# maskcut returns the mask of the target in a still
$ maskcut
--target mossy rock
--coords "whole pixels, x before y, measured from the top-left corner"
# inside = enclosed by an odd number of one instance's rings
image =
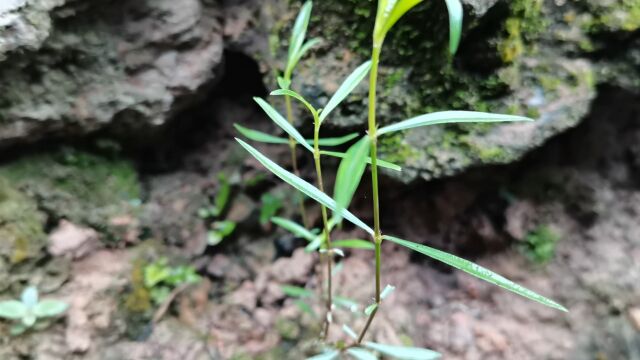
[[[553,136],[579,124],[588,112],[599,86],[604,84],[637,89],[640,84],[639,52],[630,45],[640,44],[636,22],[637,0],[606,1],[582,0],[559,2],[540,0],[464,0],[465,22],[460,50],[454,58],[448,57],[448,19],[444,0],[423,2],[410,11],[394,28],[385,41],[378,85],[378,121],[382,124],[391,123],[424,113],[445,110],[470,110],[523,115],[536,119],[535,123],[519,124],[444,126],[414,130],[390,139],[382,139],[381,156],[403,166],[403,174],[388,173],[406,183],[418,178],[431,179],[454,175],[470,167],[513,162],[544,143]],[[325,43],[300,63],[292,87],[321,108],[345,77],[369,56],[376,1],[329,0],[315,3],[309,37],[322,37]],[[366,127],[367,86],[364,81],[326,121],[325,127],[364,131]],[[283,66],[291,24],[300,2],[286,1],[291,8],[290,12],[279,13],[270,34],[271,67],[278,69]],[[273,73],[267,73],[266,82],[275,88]],[[302,110],[299,117],[300,125],[309,121]]]
[[[46,236],[43,229],[45,221],[45,216],[38,209],[36,202],[16,189],[7,179],[0,176],[0,257],[4,258],[9,264],[17,264],[29,259],[40,257],[42,251],[46,244]]]
[[[75,223],[90,226],[104,233],[113,240],[117,240],[118,227],[111,222],[114,218],[124,216],[135,216],[139,209],[140,187],[135,169],[131,162],[122,159],[105,157],[67,148],[51,153],[28,156],[0,167],[0,176],[5,178],[37,204],[37,208],[47,214],[50,222],[55,223],[60,219],[65,218]]]

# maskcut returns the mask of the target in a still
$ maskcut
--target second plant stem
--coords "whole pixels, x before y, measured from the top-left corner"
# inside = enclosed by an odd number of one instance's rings
[[[329,332],[331,311],[332,311],[332,262],[333,256],[331,250],[332,249],[330,235],[330,230],[328,220],[327,208],[322,204],[321,209],[326,250],[327,276],[327,296],[326,303],[327,317],[325,320],[325,324],[324,337],[327,338]],[[317,114],[314,114],[314,158],[318,187],[320,191],[324,193],[324,188],[321,163],[321,156],[319,146],[319,138],[320,122]]]
[[[294,139],[289,135],[289,142],[293,171],[296,176],[300,176],[296,152],[296,143]],[[285,96],[285,102],[287,118],[288,121],[291,125],[293,122],[293,114],[291,100],[290,96]],[[300,196],[299,204],[300,212],[302,219],[305,228],[310,228],[307,220],[306,211],[304,203],[304,197]]]
[[[364,327],[358,337],[357,344],[361,343],[375,316],[381,301],[380,297],[381,291],[381,253],[382,235],[380,225],[380,215],[378,187],[377,150],[377,133],[376,110],[376,91],[379,59],[382,45],[382,43],[374,42],[371,59],[372,65],[370,73],[369,92],[368,115],[368,133],[371,143],[371,151],[370,155],[371,159],[372,190],[374,225],[375,263],[375,300],[376,306],[370,314]]]

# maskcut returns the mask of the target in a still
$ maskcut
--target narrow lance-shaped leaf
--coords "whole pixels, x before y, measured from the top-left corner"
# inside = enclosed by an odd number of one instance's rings
[[[349,205],[365,171],[366,167],[366,159],[370,146],[370,138],[365,136],[353,145],[348,150],[345,157],[340,164],[337,173],[334,188],[334,197],[338,207],[345,210]],[[334,212],[333,218],[338,223],[341,217],[340,212]]]
[[[304,104],[311,113],[315,115],[316,113],[316,109],[301,95],[294,91],[287,89],[279,89],[271,92],[270,95],[276,96],[280,95],[281,96],[289,96],[294,98]]]
[[[278,144],[289,144],[288,138],[281,138],[256,130],[247,128],[238,124],[234,124],[234,126],[242,135],[251,140],[263,143]],[[358,137],[359,133],[352,133],[341,137],[333,138],[325,138],[319,139],[319,146],[332,147],[342,145]],[[313,139],[306,139],[307,144],[313,144]],[[380,163],[380,159],[378,164],[382,167],[386,167]],[[397,165],[391,165],[397,168]],[[331,155],[335,157],[339,155]]]
[[[321,124],[326,118],[362,81],[368,74],[371,68],[371,61],[367,61],[356,68],[344,81],[326,105],[319,117]]]
[[[294,56],[293,58],[289,59],[289,63],[287,65],[287,73],[290,75],[302,57],[310,50],[314,47],[320,44],[322,40],[318,38],[313,38],[305,43],[300,49]],[[289,88],[290,83],[285,87],[280,86],[285,89]]]
[[[256,102],[275,123],[279,126],[289,135],[300,144],[306,148],[313,153],[313,149],[296,129],[279,113],[270,105],[267,102],[260,98],[253,98]]]
[[[360,348],[350,348],[346,350],[347,353],[357,360],[376,360],[378,359],[375,355],[368,351]]]
[[[43,317],[51,317],[59,315],[63,313],[68,309],[68,305],[64,302],[57,300],[52,300],[44,300],[35,305],[33,311],[34,315],[40,318]]]
[[[313,297],[314,293],[311,291],[307,289],[296,286],[287,285],[283,285],[281,288],[282,292],[286,295],[291,297],[304,298]]]
[[[460,0],[445,0],[449,15],[450,33],[450,38],[449,51],[451,55],[454,55],[457,51],[459,44],[461,35],[463,19],[463,8]]]
[[[342,217],[350,222],[366,231],[368,234],[373,235],[373,230],[358,218],[346,209],[339,209],[336,201],[306,181],[291,173],[272,161],[248,144],[241,140],[236,138],[236,141],[269,170],[281,179],[306,195],[335,212],[339,212]]]
[[[273,223],[283,228],[288,231],[297,236],[305,239],[309,241],[313,241],[316,236],[308,230],[302,226],[298,224],[293,221],[279,217],[272,217],[271,220]]]
[[[385,35],[400,18],[408,11],[419,3],[424,0],[399,0],[397,4],[395,5],[393,9],[389,14],[382,30]]]
[[[287,75],[290,75],[293,69],[292,63],[298,53],[303,45],[310,18],[312,7],[312,1],[307,1],[302,7],[297,17],[292,30],[288,53],[288,58]]]
[[[422,115],[380,128],[377,133],[379,135],[387,134],[392,132],[406,130],[418,127],[452,123],[485,123],[506,122],[533,121],[533,119],[520,116],[488,113],[467,111],[443,111]]]
[[[368,348],[376,351],[382,354],[396,359],[405,360],[432,360],[441,358],[441,354],[429,349],[413,347],[395,346],[371,342],[367,342],[363,345]]]
[[[565,307],[524,287],[513,282],[494,272],[469,261],[456,256],[430,247],[394,237],[384,235],[384,239],[388,240],[435,259],[465,272],[476,277],[524,297],[542,304],[546,306],[567,312],[568,311]]]
[[[308,360],[330,360],[337,359],[339,355],[340,354],[338,350],[331,350],[321,354],[317,355],[309,358],[306,359]]]
[[[378,167],[381,167],[396,171],[402,171],[401,167],[395,164],[379,159],[377,159],[377,163]],[[330,151],[322,150],[320,152],[322,155],[326,155],[336,157],[343,158],[347,157],[345,153]],[[371,164],[372,161],[370,157],[366,157],[366,163]]]
[[[375,250],[375,245],[370,241],[359,239],[348,239],[346,240],[342,240],[332,241],[332,246],[338,248],[346,248],[356,249]]]

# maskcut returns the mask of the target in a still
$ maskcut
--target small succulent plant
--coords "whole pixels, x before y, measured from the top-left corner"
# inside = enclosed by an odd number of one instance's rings
[[[18,335],[32,328],[40,328],[49,324],[41,320],[58,316],[65,312],[68,308],[68,304],[62,301],[50,299],[39,300],[39,294],[36,287],[30,286],[23,291],[19,300],[9,300],[0,302],[0,317],[15,322],[10,331],[12,335]]]

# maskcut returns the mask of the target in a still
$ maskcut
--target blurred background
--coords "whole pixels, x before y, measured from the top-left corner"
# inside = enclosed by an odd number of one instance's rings
[[[284,67],[290,30],[302,2],[282,0],[0,0],[0,300],[18,299],[27,286],[36,286],[41,299],[56,299],[68,305],[67,310],[19,332],[9,318],[0,322],[0,359],[301,359],[314,353],[323,314],[321,304],[283,291],[283,285],[317,288],[318,256],[304,251],[305,242],[270,224],[272,215],[299,220],[296,192],[273,177],[235,143],[235,123],[282,136],[253,102],[252,96],[268,97]],[[570,309],[568,315],[556,312],[389,244],[384,244],[383,281],[399,288],[385,303],[368,336],[380,342],[428,347],[443,353],[445,359],[640,359],[640,0],[464,0],[465,22],[460,50],[454,58],[447,56],[448,28],[445,1],[426,1],[411,11],[387,38],[381,64],[378,114],[383,125],[427,112],[451,109],[518,114],[538,119],[533,124],[433,126],[383,139],[379,155],[404,167],[402,173],[382,172],[383,227],[394,234],[463,256],[556,300]],[[324,39],[300,64],[291,86],[321,108],[347,75],[369,56],[375,0],[315,0],[308,36]],[[360,329],[367,318],[361,313],[373,295],[373,252],[349,250],[335,274],[335,290],[344,300],[336,312],[336,321]],[[322,135],[329,136],[365,131],[367,86],[363,83],[327,120]],[[370,184],[367,174],[351,206],[358,216],[371,223]],[[292,165],[287,146],[257,146],[265,154],[287,168]],[[306,135],[312,134],[312,121],[302,109],[296,109],[296,126]],[[312,158],[298,151],[302,176],[314,179]],[[336,236],[366,239],[366,234],[346,224]],[[320,208],[309,200],[306,207],[314,224],[320,225]],[[333,183],[337,161],[325,159],[326,182]],[[330,335],[331,340],[347,339],[336,325]],[[268,100],[284,113],[282,101],[272,97]]]

